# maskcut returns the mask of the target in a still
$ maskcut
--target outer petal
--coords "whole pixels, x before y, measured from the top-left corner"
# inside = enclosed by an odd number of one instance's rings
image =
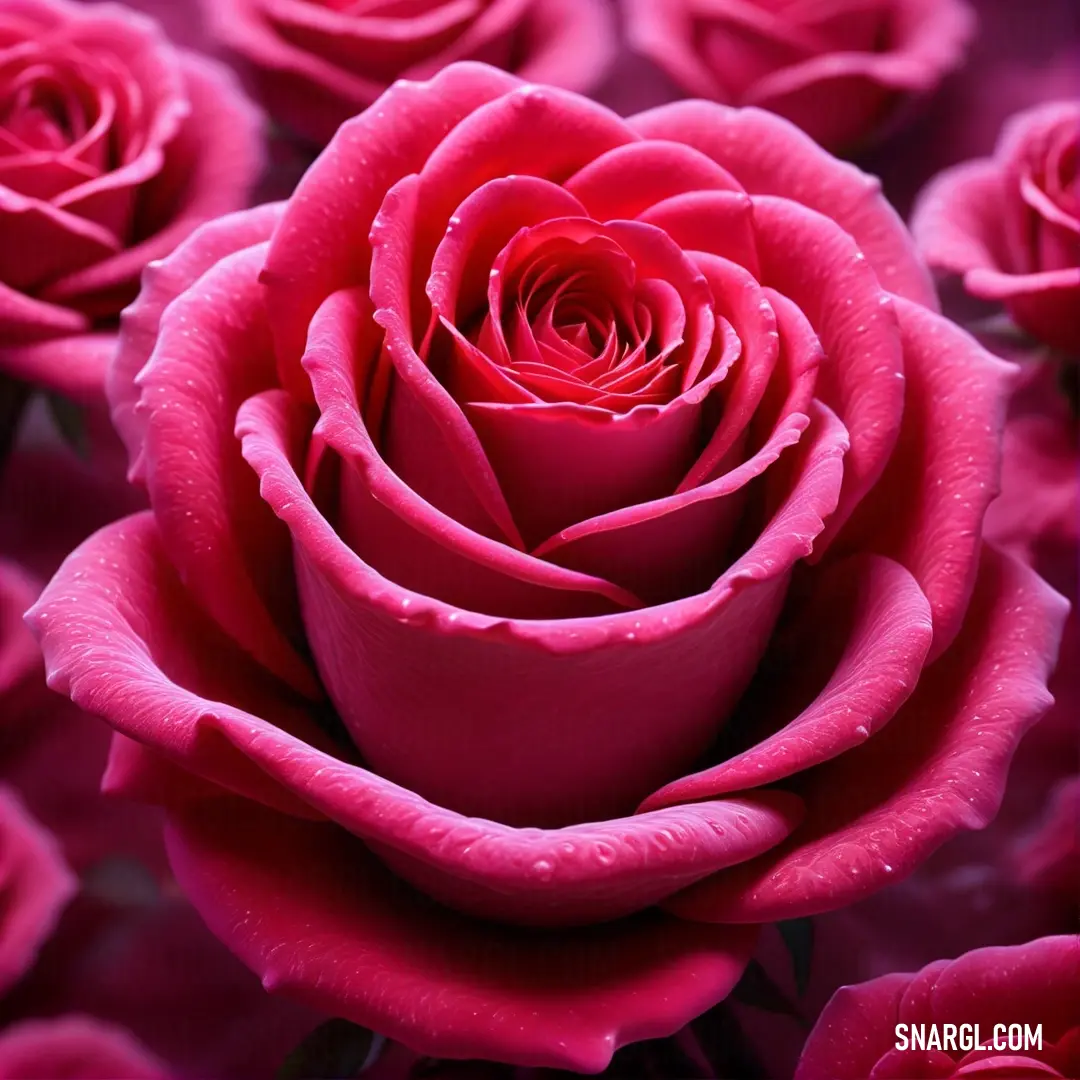
[[[277,685],[229,650],[184,593],[164,555],[150,519],[142,515],[101,532],[74,555],[32,616],[43,633],[52,686],[66,687],[76,701],[108,719],[123,736],[113,747],[107,779],[110,789],[151,796],[170,805],[214,796],[224,788],[301,816],[328,817],[371,844],[388,863],[438,897],[490,919],[547,925],[599,921],[638,911],[713,870],[756,855],[786,837],[801,815],[801,804],[791,795],[767,793],[557,830],[517,830],[488,821],[463,818],[338,757],[338,750],[316,726],[318,716],[292,707]],[[119,581],[138,608],[139,620],[127,619],[114,599]],[[103,565],[114,567],[87,580],[82,567]],[[89,625],[98,648],[80,648]],[[110,677],[119,671],[127,677],[119,687]],[[137,751],[133,738],[151,750]]]
[[[70,1015],[54,1019],[24,1021],[6,1029],[0,1037],[0,1080],[62,1080],[76,1077],[80,1080],[167,1080],[169,1074],[165,1064],[155,1058],[126,1031],[89,1017]]]
[[[166,548],[183,579],[201,604],[238,643],[289,684],[312,697],[320,696],[319,686],[287,635],[300,636],[295,596],[291,585],[289,539],[258,495],[256,479],[244,463],[232,432],[238,407],[248,397],[275,384],[276,364],[265,320],[263,289],[258,280],[267,247],[261,244],[225,257],[163,312],[153,355],[137,379],[146,416],[145,467],[147,488]]]
[[[839,531],[859,501],[879,478],[895,445],[904,404],[904,360],[893,309],[870,265],[848,235],[828,219],[788,199],[764,196],[754,198],[754,215],[763,281],[796,303],[816,329],[826,356],[817,385],[819,397],[838,413],[851,435],[851,449],[845,464],[845,478],[840,507],[829,523],[829,538]]]
[[[69,556],[26,617],[42,642],[48,682],[88,712],[107,717],[116,729],[184,765],[196,776],[289,812],[309,816],[313,813],[250,764],[246,767],[204,734],[196,722],[203,711],[264,716],[283,730],[296,733],[311,746],[329,749],[334,745],[308,714],[309,703],[291,693],[242,652],[195,604],[168,561],[151,512],[129,516],[101,530]],[[126,609],[117,609],[116,598],[122,592]],[[186,645],[190,641],[200,642],[196,653]]]
[[[0,786],[0,991],[6,991],[32,964],[39,948],[53,931],[60,912],[77,890],[77,881],[67,866],[53,837],[27,814],[16,794]]]
[[[1002,220],[1006,205],[1001,167],[990,159],[979,159],[943,171],[921,192],[911,217],[911,230],[923,256],[932,267],[961,275],[977,267],[1006,270],[1011,265]]]
[[[81,314],[58,305],[34,299],[0,282],[0,335],[3,341],[9,345],[37,341],[62,334],[80,333],[89,329],[89,320]],[[0,353],[0,366],[4,363]]]
[[[909,302],[897,299],[907,380],[903,420],[899,439],[884,475],[860,507],[840,545],[848,550],[876,550],[902,563],[913,573],[931,602],[936,635],[930,659],[941,655],[959,631],[978,570],[983,518],[999,487],[1000,441],[1012,367],[991,356],[974,339],[947,320]]]
[[[108,371],[105,385],[112,412],[113,423],[126,445],[131,463],[132,479],[144,479],[145,462],[141,460],[146,427],[146,411],[137,409],[140,393],[137,377],[150,358],[157,341],[162,314],[168,305],[225,256],[268,240],[284,210],[284,203],[266,205],[222,217],[201,227],[162,262],[152,262],[145,269],[140,295],[123,314],[118,352]]]
[[[919,1019],[929,1023],[956,1022],[977,1023],[987,1031],[1007,1013],[1009,1023],[1044,1024],[1043,1038],[1048,1042],[1055,1042],[1076,1026],[1075,991],[1080,989],[1080,935],[1063,935],[1043,938],[1025,945],[976,949],[949,963],[935,963],[917,974],[906,991],[899,1010],[899,1019]]]
[[[630,126],[644,136],[683,142],[704,152],[733,173],[750,194],[770,194],[792,199],[831,218],[852,235],[886,289],[936,310],[937,302],[933,285],[900,218],[883,197],[879,182],[850,165],[839,162],[791,124],[777,116],[753,108],[737,110],[699,100],[665,106],[640,114],[629,121]]]
[[[799,1061],[793,1080],[866,1080],[880,1058],[895,1046],[896,1036],[891,1021],[897,1014],[902,997],[913,978],[911,974],[893,973],[860,985],[843,987],[833,995],[808,1038]]]
[[[1008,764],[1020,738],[1050,704],[1045,682],[1055,657],[1066,605],[1043,581],[1007,556],[984,547],[979,579],[963,628],[950,650],[924,673],[916,691],[886,728],[858,749],[852,749],[793,785],[807,801],[808,817],[801,829],[774,854],[715,876],[668,902],[672,910],[686,917],[739,922],[799,917],[848,904],[903,876],[960,828],[984,828],[1000,804]]]
[[[696,925],[655,913],[579,931],[525,933],[470,920],[429,903],[395,880],[347,834],[334,826],[306,824],[230,799],[174,813],[168,849],[179,880],[216,933],[273,989],[371,1027],[421,1052],[441,1057],[481,1057],[522,1064],[597,1072],[606,1067],[615,1048],[628,1042],[668,1035],[727,995],[741,973],[757,935],[750,929]]]
[[[736,732],[749,728],[741,741],[749,746],[712,768],[675,781],[648,798],[641,810],[682,803],[773,783],[833,759],[865,742],[890,720],[916,687],[933,634],[929,606],[913,578],[897,564],[879,557],[865,556],[842,561],[811,578],[790,600],[794,616],[780,624],[772,649],[751,689],[732,723]],[[791,720],[792,703],[801,701],[814,683],[820,684],[822,672],[832,672],[825,687]]]
[[[977,949],[953,961],[938,960],[914,974],[892,974],[838,990],[828,1002],[806,1043],[793,1080],[861,1080],[869,1076],[908,1076],[921,1063],[918,1051],[896,1052],[894,1024],[945,1024],[979,1023],[986,1041],[995,1024],[1007,1016],[1008,1022],[1042,1024],[1045,1043],[1055,1043],[1075,1023],[1074,997],[1080,982],[1080,940],[1073,935],[1040,939],[1023,945]],[[1029,1057],[1013,1060],[999,1054],[989,1076],[1063,1075],[1046,1065],[1043,1070]],[[969,1070],[954,1071],[956,1064],[950,1055],[941,1055],[941,1070],[919,1074],[929,1076],[969,1076]],[[895,1067],[897,1072],[874,1071],[877,1062]]]

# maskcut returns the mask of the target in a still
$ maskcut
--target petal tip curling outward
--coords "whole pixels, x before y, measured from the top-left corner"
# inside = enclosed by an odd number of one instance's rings
[[[530,1066],[565,1068],[588,1073],[602,1072],[618,1047],[629,1042],[667,1036],[725,997],[740,977],[757,937],[757,929],[688,923],[654,912],[576,933],[521,931],[478,922],[432,904],[395,879],[341,829],[268,814],[249,804],[229,800],[196,805],[172,815],[168,836],[170,857],[181,884],[214,930],[272,989],[378,1030],[422,1053],[449,1058],[486,1058]]]
[[[668,901],[665,905],[682,916],[736,922],[793,918],[823,912],[857,900],[911,872],[924,858],[960,830],[985,828],[1001,803],[1010,760],[1021,738],[1053,702],[1045,685],[1055,660],[1068,603],[1031,570],[984,545],[975,591],[961,631],[945,654],[924,671],[913,694],[880,733],[801,778],[793,786],[807,804],[807,819],[788,841],[759,859],[721,872]]]
[[[138,377],[150,359],[157,342],[162,315],[170,303],[188,289],[223,258],[238,251],[269,240],[284,210],[284,204],[274,203],[226,215],[198,227],[163,260],[149,262],[143,274],[141,292],[121,315],[121,332],[115,355],[106,373],[105,387],[113,422],[128,451],[132,480],[144,480],[143,446],[146,429],[146,410],[139,408],[141,389]]]
[[[962,275],[976,268],[1004,269],[1009,265],[1000,224],[1004,208],[1004,186],[1000,167],[991,159],[982,159],[955,166],[940,173],[920,193],[911,217],[911,231],[922,254],[931,267],[947,272]]]

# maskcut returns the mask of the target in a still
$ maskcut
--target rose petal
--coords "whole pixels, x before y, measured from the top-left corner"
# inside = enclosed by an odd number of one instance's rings
[[[346,833],[331,826],[308,825],[237,802],[218,802],[175,813],[169,838],[170,856],[179,881],[217,933],[259,974],[268,988],[380,1031],[425,1054],[464,1058],[483,1057],[523,1064],[597,1072],[605,1068],[618,1045],[669,1034],[728,994],[747,962],[756,935],[751,929],[687,924],[656,913],[579,932],[539,933],[496,928],[438,908],[399,884]]]
[[[13,346],[25,342],[33,342],[64,334],[79,334],[89,329],[89,320],[80,313],[30,297],[0,282],[0,334],[3,340]]]
[[[121,246],[116,238],[101,228],[75,215],[34,199],[29,199],[9,189],[0,187],[0,226],[4,233],[4,243],[0,250],[0,277],[8,287],[29,292],[40,290],[59,275],[81,269],[115,254]]]
[[[1005,193],[999,168],[993,160],[983,159],[960,164],[937,175],[920,194],[912,214],[911,231],[924,257],[931,266],[962,275],[975,267],[1007,269],[1011,261],[1000,223],[1004,209]]]
[[[44,634],[52,685],[67,685],[75,699],[107,718],[121,733],[147,743],[150,752],[124,739],[114,747],[109,766],[109,787],[130,794],[155,782],[154,800],[174,804],[215,796],[205,779],[263,802],[311,817],[325,814],[370,843],[396,868],[447,902],[495,919],[544,925],[600,921],[637,911],[716,869],[753,856],[783,840],[801,816],[801,803],[791,795],[767,793],[558,830],[518,830],[491,822],[463,818],[334,755],[312,721],[275,696],[275,685],[228,654],[219,657],[220,645],[182,590],[149,521],[141,517],[104,530],[73,557],[75,565],[106,556],[118,566],[107,581],[82,584],[78,599],[47,593],[33,616]],[[116,605],[115,581],[141,600],[141,624],[133,624]],[[103,646],[93,651],[78,649],[82,626],[94,625]],[[134,680],[118,693],[108,677],[113,670],[126,670]],[[171,719],[167,729],[156,723],[164,708]]]
[[[11,1025],[0,1036],[0,1077],[4,1080],[61,1080],[68,1077],[83,1080],[168,1080],[169,1073],[164,1063],[156,1059],[125,1030],[89,1017],[67,1015],[46,1020],[27,1020]]]
[[[895,314],[871,267],[851,239],[830,220],[789,200],[762,195],[754,198],[754,216],[763,282],[791,299],[803,311],[818,334],[827,359],[819,374],[817,395],[835,410],[851,435],[851,449],[845,461],[845,481],[840,506],[828,525],[827,536],[818,546],[819,555],[881,475],[894,449],[904,405],[904,363]]]
[[[637,218],[659,201],[688,193],[708,190],[742,192],[741,186],[730,173],[704,154],[680,143],[655,139],[618,147],[598,156],[565,181],[565,188],[586,206],[589,216],[598,221]]]
[[[285,209],[279,202],[228,215],[202,226],[163,261],[148,264],[143,275],[143,287],[137,299],[123,314],[118,352],[106,376],[105,388],[111,407],[112,421],[126,446],[131,464],[129,479],[144,482],[145,462],[142,457],[146,426],[146,411],[138,408],[140,393],[137,377],[151,356],[157,340],[162,314],[167,306],[225,256],[268,240]]]
[[[250,396],[275,384],[276,367],[272,344],[265,323],[263,290],[258,280],[268,246],[263,244],[226,256],[163,311],[153,353],[137,379],[146,427],[144,450],[146,485],[167,551],[194,596],[243,648],[296,689],[316,698],[321,692],[308,667],[288,638],[302,636],[289,571],[291,560],[288,537],[259,497],[257,479],[244,463],[231,430],[239,405]]]
[[[150,262],[167,256],[200,225],[245,205],[262,163],[261,131],[263,118],[243,95],[231,74],[219,64],[196,54],[180,53],[180,64],[191,114],[165,148],[159,176],[139,190],[143,213],[153,225],[153,232],[122,251],[51,283],[43,295],[45,299],[70,304],[93,315],[110,314],[132,299],[140,273]]]
[[[664,230],[677,245],[689,252],[700,252],[722,257],[746,269],[756,277],[761,277],[753,223],[753,200],[741,191],[690,191],[654,203],[643,210],[638,219]]]
[[[781,630],[782,655],[767,657],[762,677],[764,701],[751,696],[745,708],[753,742],[748,749],[707,770],[681,778],[650,796],[639,809],[649,810],[773,783],[821,764],[857,747],[890,721],[917,684],[932,638],[930,607],[914,579],[900,565],[873,555],[842,561],[812,577],[805,592],[799,592],[794,625]],[[828,683],[795,718],[786,721],[785,710],[808,690],[807,682],[819,683],[828,671]],[[780,672],[789,673],[795,686],[780,684]]]
[[[846,550],[874,550],[897,560],[913,573],[930,602],[936,631],[930,660],[942,654],[959,631],[976,578],[985,512],[998,493],[1001,433],[1012,368],[983,350],[976,341],[949,321],[898,297],[895,302],[903,343],[907,386],[900,437],[882,479],[858,510],[839,546]]]
[[[383,461],[362,419],[368,408],[357,399],[356,384],[365,382],[362,343],[365,332],[371,337],[370,302],[361,290],[350,290],[332,295],[314,317],[304,364],[315,391],[322,416],[315,433],[346,460],[341,484],[338,532],[362,558],[389,579],[405,587],[478,612],[531,618],[568,617],[641,606],[634,597],[602,580],[562,570],[469,529],[428,504]],[[251,433],[257,425],[253,404],[241,412],[242,431]]]
[[[945,655],[923,673],[916,691],[889,724],[873,738],[795,782],[808,807],[807,820],[787,844],[759,860],[722,873],[666,903],[681,916],[723,921],[786,919],[827,911],[854,901],[905,875],[959,829],[982,829],[998,809],[1009,761],[1019,740],[1050,704],[1045,681],[1054,659],[1065,612],[1064,601],[1031,572],[1008,557],[984,547],[979,579],[961,633]]]
[[[852,236],[887,290],[937,310],[937,301],[932,282],[902,221],[883,196],[879,182],[850,165],[840,163],[796,127],[777,116],[752,108],[738,110],[697,100],[665,106],[640,114],[627,123],[642,136],[682,142],[704,152],[730,171],[751,195],[766,194],[791,199],[830,218]]]
[[[420,169],[450,128],[481,105],[520,84],[511,76],[475,65],[459,65],[442,72],[426,84],[397,83],[371,109],[343,125],[306,175],[289,202],[269,254],[263,276],[268,290],[268,306],[284,387],[310,401],[313,395],[299,364],[306,341],[307,326],[321,302],[336,289],[367,283],[372,252],[366,238],[387,191],[401,178]]]
[[[20,346],[0,347],[0,368],[8,374],[80,401],[98,403],[108,367],[117,350],[117,337],[112,333],[95,334],[78,334]]]
[[[269,416],[249,436],[246,454],[262,478],[262,494],[294,531],[306,627],[325,682],[355,740],[379,773],[448,807],[498,820],[542,825],[610,817],[626,810],[646,773],[675,774],[703,749],[748,677],[784,590],[786,565],[772,540],[762,546],[777,557],[748,556],[710,593],[667,606],[588,620],[522,621],[487,618],[399,588],[372,571],[344,545],[315,510],[287,457],[288,433],[271,434]],[[815,516],[815,499],[781,513],[774,524],[785,545]],[[424,655],[424,686],[445,688],[418,701],[408,690],[416,678],[401,667]],[[832,447],[815,466],[823,475],[813,486],[836,484],[839,460]],[[675,684],[656,677],[677,653],[683,676]],[[655,716],[680,718],[677,726],[666,720],[664,744],[657,742]],[[595,687],[597,666],[604,671],[602,700],[584,686]],[[463,746],[486,750],[461,756]],[[569,699],[579,704],[571,713],[564,708]]]

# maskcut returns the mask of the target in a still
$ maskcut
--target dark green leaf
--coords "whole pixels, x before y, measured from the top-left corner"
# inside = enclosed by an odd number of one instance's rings
[[[385,1040],[369,1030],[344,1019],[336,1018],[324,1023],[309,1033],[288,1057],[276,1073],[275,1080],[353,1080],[376,1060]]]
[[[811,918],[802,918],[780,922],[777,927],[791,957],[797,992],[800,998],[804,995],[809,981],[813,953],[814,927]]]

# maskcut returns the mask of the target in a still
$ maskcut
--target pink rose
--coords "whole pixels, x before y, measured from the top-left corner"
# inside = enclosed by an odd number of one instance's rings
[[[961,276],[968,292],[981,299],[1003,302],[1015,322],[1040,340],[1074,355],[1080,350],[1080,101],[1062,101],[1045,104],[1018,114],[1004,127],[993,158],[972,161],[943,171],[923,192],[914,211],[913,231],[930,265]]]
[[[1026,945],[978,949],[953,960],[938,960],[914,974],[893,974],[838,990],[822,1013],[805,1046],[794,1080],[893,1080],[971,1078],[1074,1077],[1080,1074],[1080,1028],[1075,1007],[1080,993],[1080,938],[1071,935],[1043,938]],[[955,1033],[958,1045],[947,1049],[897,1049],[897,1025],[938,1025],[940,1038],[946,1025],[978,1025],[981,1048],[959,1048],[960,1037],[975,1032]],[[1042,1049],[1009,1049],[1008,1025],[1042,1026]],[[1006,1025],[1005,1032],[994,1032],[998,1024]],[[994,1046],[995,1039],[1004,1040],[1004,1048]]]
[[[959,65],[976,20],[964,0],[623,0],[630,46],[651,59],[689,94],[734,105],[755,105],[787,117],[828,148],[844,148],[863,141],[890,120],[907,98],[933,90],[947,72]]]
[[[225,70],[201,57],[173,49],[148,19],[112,4],[80,4],[57,0],[5,0],[0,16],[0,270],[0,372],[76,395],[98,392],[113,348],[117,314],[135,296],[142,267],[164,256],[202,222],[243,205],[258,166],[258,118]]]
[[[165,1080],[169,1074],[165,1066],[134,1040],[129,1033],[89,1017],[72,1015],[47,1020],[25,1021],[0,1032],[0,1080]]]
[[[995,489],[1006,367],[937,313],[926,270],[875,183],[776,116],[690,101],[624,120],[585,99],[464,63],[423,84],[401,83],[340,131],[290,199],[208,225],[145,279],[108,380],[114,415],[153,508],[102,530],[70,556],[34,611],[52,685],[117,729],[105,785],[165,804],[173,872],[215,932],[271,986],[431,1054],[601,1070],[619,1044],[668,1034],[724,997],[740,974],[761,922],[831,910],[903,877],[943,840],[994,815],[1015,743],[1049,702],[1045,688],[1064,605],[1028,568],[981,545],[981,520]]]
[[[209,32],[246,63],[261,100],[271,115],[320,147],[328,142],[340,124],[373,103],[398,78],[425,80],[453,61],[476,60],[498,65],[528,80],[585,92],[598,85],[614,56],[616,41],[611,0],[374,0],[354,4],[346,0],[202,0]]]

